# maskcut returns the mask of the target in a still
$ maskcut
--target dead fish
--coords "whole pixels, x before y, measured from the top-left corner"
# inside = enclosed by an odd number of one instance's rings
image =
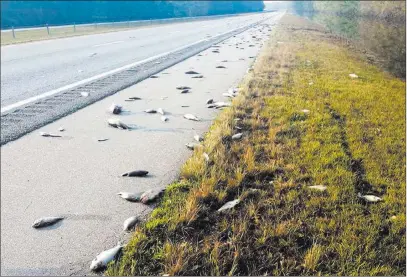
[[[239,88],[230,88],[229,87],[228,92],[232,94],[237,94],[239,90]]]
[[[249,56],[250,59],[255,58],[255,56]]]
[[[230,107],[231,105],[231,103],[223,102],[216,102],[214,103],[216,108]]]
[[[109,108],[109,112],[113,113],[114,114],[120,114],[122,111],[122,106],[117,104],[115,104],[113,103]]]
[[[179,86],[175,88],[178,90],[187,90],[192,89],[190,87],[186,86]]]
[[[183,94],[188,93],[191,91],[188,89],[183,90],[180,92]]]
[[[200,74],[198,72],[194,71],[189,71],[185,72],[185,74]]]
[[[96,51],[95,53],[93,53],[88,57],[92,57],[97,55]]]
[[[368,202],[375,203],[383,200],[381,199],[383,198],[378,197],[374,195],[361,195],[361,193],[358,193],[357,195],[358,197],[363,199]]]
[[[97,140],[99,142],[107,141],[109,139],[107,138],[102,138]]]
[[[207,153],[203,153],[203,156],[206,162],[209,162],[210,160],[209,155]]]
[[[220,62],[228,62],[228,60],[223,60]]]
[[[188,143],[184,145],[188,148],[188,149],[193,150],[198,147],[200,146],[200,144],[194,143]]]
[[[165,113],[163,109],[162,108],[158,108],[157,111],[159,114],[164,115]]]
[[[136,193],[124,192],[120,192],[116,194],[118,195],[122,198],[128,201],[132,202],[136,202],[140,201],[142,193]]]
[[[165,116],[161,116],[161,120],[164,122],[168,121],[169,119],[169,118]]]
[[[223,93],[222,95],[226,97],[233,98],[235,97],[235,95],[230,93]]]
[[[211,104],[215,101],[211,98],[207,100],[206,103],[207,104]]]
[[[149,78],[159,78],[159,76],[154,75]]]
[[[190,77],[193,78],[203,78],[205,76],[201,75],[197,75],[197,76]]]
[[[232,136],[232,140],[240,140],[242,138],[243,134],[244,133],[238,133]]]
[[[252,45],[252,44],[247,47],[254,47],[256,45]]]
[[[120,243],[117,246],[99,253],[96,257],[91,263],[90,268],[93,271],[98,271],[103,269],[107,267],[107,263],[108,264],[116,258],[123,247]]]
[[[188,105],[181,105],[181,107],[185,108],[186,107],[191,107]]]
[[[146,176],[149,172],[144,170],[137,170],[133,171],[122,174],[123,178],[124,176],[131,177],[142,177]]]
[[[59,135],[57,135],[45,132],[40,132],[40,135],[44,137],[62,137]]]
[[[217,107],[215,103],[211,103],[213,104],[209,104],[208,103],[207,108],[212,108]]]
[[[141,100],[141,98],[139,97],[129,97],[129,99],[134,100]]]
[[[184,117],[185,118],[189,120],[198,121],[199,121],[198,117],[194,116],[196,115],[189,114],[185,114]]]
[[[233,127],[238,130],[242,130],[242,127],[238,126]]]
[[[300,111],[304,113],[309,113],[311,111],[307,109],[303,109],[303,110]]]
[[[325,191],[327,188],[326,186],[320,185],[316,185],[312,186],[308,186],[308,188],[321,191]]]
[[[60,128],[58,129],[61,133],[62,132],[66,130],[62,127],[58,127]]]
[[[221,53],[219,51],[213,50],[215,51],[211,51],[214,53]]]
[[[36,220],[35,220],[32,226],[34,228],[40,228],[52,225],[64,219],[64,217],[43,217]]]
[[[234,199],[236,200],[230,201],[226,203],[220,208],[219,207],[218,212],[224,211],[225,210],[230,209],[237,205],[240,201],[239,199]]]
[[[357,75],[353,73],[349,74],[349,77],[354,78],[358,78],[358,75]]]
[[[123,231],[131,231],[140,220],[139,217],[135,216],[128,218],[124,221],[123,226]]]
[[[88,97],[89,95],[89,93],[87,92],[82,92],[80,93],[82,97]]]
[[[129,130],[130,129],[129,126],[128,126],[120,121],[120,120],[115,118],[112,118],[108,119],[108,125],[112,126],[112,127],[121,129],[125,129]]]
[[[150,113],[156,113],[158,112],[154,109],[148,109],[143,112]]]
[[[151,202],[160,196],[164,191],[165,190],[148,190],[144,192],[141,197],[141,201],[143,204],[147,204],[147,203]]]
[[[194,139],[199,142],[203,141],[203,137],[202,137],[197,134],[195,136],[194,134]]]
[[[216,68],[221,69],[225,69],[227,67],[223,66],[216,66]]]

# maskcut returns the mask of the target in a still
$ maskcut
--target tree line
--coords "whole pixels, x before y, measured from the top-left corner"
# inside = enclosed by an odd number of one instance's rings
[[[1,0],[1,28],[21,27],[40,26],[47,24],[52,25],[58,25],[104,22],[157,19],[169,18],[227,14],[262,11],[264,7],[263,1],[5,1]]]

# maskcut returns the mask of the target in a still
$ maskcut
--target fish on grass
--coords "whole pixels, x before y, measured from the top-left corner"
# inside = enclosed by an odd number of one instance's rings
[[[62,136],[58,135],[50,133],[44,132],[40,132],[40,135],[44,137],[60,137]]]
[[[120,114],[122,111],[122,106],[118,104],[114,104],[114,102],[109,108],[109,112],[110,112],[114,114]]]
[[[240,201],[239,199],[234,199],[236,200],[230,201],[226,203],[220,208],[219,207],[218,212],[222,212],[222,211],[230,209],[236,206]]]
[[[185,73],[185,74],[192,75],[196,75],[201,74],[195,71],[188,71],[186,72]]]
[[[140,201],[141,197],[143,193],[138,193],[124,192],[120,192],[116,194],[120,196],[120,197],[128,201],[132,202],[136,202]]]
[[[104,251],[98,254],[95,259],[91,262],[90,269],[93,271],[99,271],[105,269],[110,262],[116,259],[123,246],[119,243],[118,245],[110,249]]]
[[[242,138],[243,134],[244,133],[236,133],[238,134],[234,134],[232,137],[232,140],[240,140]]]
[[[382,198],[378,197],[374,195],[363,195],[360,193],[359,192],[357,196],[362,199],[366,201],[367,202],[374,203],[382,201]]]
[[[144,112],[149,113],[157,113],[157,110],[153,109],[147,109],[145,110],[144,111]]]
[[[120,129],[129,130],[130,128],[130,127],[122,122],[118,119],[114,118],[110,118],[109,120],[108,118],[108,122],[107,120],[109,126]]]
[[[315,190],[324,191],[328,188],[327,187],[322,185],[315,185],[311,186],[308,186],[308,188]]]
[[[127,176],[128,177],[142,177],[146,176],[149,172],[144,170],[137,170],[128,172],[122,174],[123,177]]]
[[[41,228],[53,225],[58,222],[64,219],[64,217],[43,217],[34,221],[33,225],[31,226],[34,228]]]
[[[153,201],[159,197],[164,191],[163,189],[156,189],[154,190],[148,190],[144,192],[141,196],[141,200],[140,198],[141,203],[146,204],[147,204]]]
[[[185,114],[184,117],[186,119],[195,121],[199,121],[199,118],[192,114]]]
[[[208,154],[207,153],[203,153],[203,156],[206,162],[210,162],[210,158]]]
[[[136,225],[136,224],[140,222],[140,221],[139,217],[135,216],[133,216],[126,219],[123,224],[123,231],[131,231]]]

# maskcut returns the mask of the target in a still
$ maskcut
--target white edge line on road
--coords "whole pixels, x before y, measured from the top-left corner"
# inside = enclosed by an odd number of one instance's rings
[[[125,42],[123,40],[121,41],[117,41],[100,44],[94,45],[91,47],[97,47],[102,46],[115,44]]]
[[[182,46],[174,50],[159,54],[143,60],[129,64],[101,74],[70,84],[47,92],[12,104],[5,107],[1,108],[1,115],[3,113],[30,103],[53,95],[93,81],[107,76],[130,68],[155,59],[162,57],[191,46],[202,42],[210,40],[208,39],[203,39],[193,43]],[[241,26],[230,31],[227,31],[223,33],[211,38],[212,39],[241,28]]]

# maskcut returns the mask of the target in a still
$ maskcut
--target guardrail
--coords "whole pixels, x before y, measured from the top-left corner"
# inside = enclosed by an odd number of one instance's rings
[[[1,30],[2,34],[10,32],[13,38],[16,39],[19,32],[28,31],[36,31],[45,35],[52,36],[53,34],[57,35],[62,33],[66,34],[70,33],[92,31],[100,29],[118,29],[123,28],[123,29],[136,27],[143,26],[174,23],[187,22],[198,21],[213,20],[226,17],[238,16],[255,14],[262,13],[268,13],[271,11],[261,11],[263,12],[246,13],[234,14],[230,14],[207,16],[190,17],[170,18],[162,19],[144,20],[130,21],[108,22],[99,22],[83,24],[59,25],[51,26],[47,24],[39,27],[19,28],[14,28]]]

